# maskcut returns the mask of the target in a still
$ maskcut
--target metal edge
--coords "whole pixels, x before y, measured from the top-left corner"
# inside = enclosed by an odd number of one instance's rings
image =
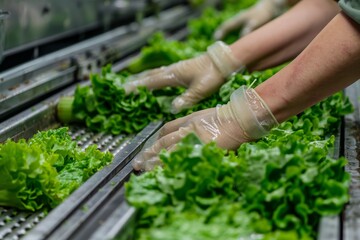
[[[103,222],[107,221],[108,217],[112,214],[115,209],[125,201],[123,185],[129,178],[133,170],[132,164],[130,162],[120,171],[105,185],[90,199],[79,208],[76,211],[72,216],[67,219],[65,223],[61,225],[59,229],[51,235],[48,239],[60,240],[77,239],[87,239],[100,227]]]
[[[125,200],[120,206],[114,210],[112,215],[110,215],[105,223],[101,225],[97,231],[88,239],[90,240],[109,240],[117,238],[124,239],[132,239],[134,235],[135,223],[136,209],[128,204]]]
[[[32,127],[34,125],[40,127],[37,129],[42,129],[41,126],[47,125],[44,123],[55,122],[56,120],[56,106],[58,101],[60,97],[73,94],[77,86],[73,85],[39,103],[16,115],[0,123],[0,142],[3,142],[10,138],[14,139],[25,138],[24,132],[28,127]],[[90,84],[89,82],[83,83],[80,85]],[[27,133],[33,135],[36,131]]]
[[[342,239],[349,240],[355,240],[360,239],[360,172],[359,174],[360,164],[358,156],[360,150],[358,146],[360,130],[360,107],[359,103],[360,91],[360,82],[356,82],[346,89],[345,92],[354,106],[354,113],[345,116],[344,142],[345,146],[344,150],[344,154],[349,163],[345,166],[345,170],[351,175],[349,195],[350,193],[350,200],[344,211],[342,219]]]
[[[340,239],[341,231],[341,223],[339,214],[334,216],[325,216],[320,219],[320,222],[318,228],[318,233],[317,240],[338,240]],[[344,123],[341,123],[335,136],[335,140],[333,152],[330,155],[332,158],[337,159],[342,155],[341,151],[342,147],[342,140],[341,142],[342,136],[342,124]]]
[[[37,82],[31,85],[26,86],[18,89],[15,93],[7,98],[0,100],[2,107],[0,111],[0,117],[12,111],[24,104],[30,101],[40,97],[52,91],[60,88],[70,84],[75,81],[76,66],[71,67],[58,73],[50,79],[45,79],[42,81]]]

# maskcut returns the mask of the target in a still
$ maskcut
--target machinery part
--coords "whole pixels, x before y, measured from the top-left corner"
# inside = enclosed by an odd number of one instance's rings
[[[145,45],[151,35],[157,30],[172,31],[184,26],[189,18],[198,13],[191,12],[189,7],[179,6],[167,10],[161,13],[159,17],[147,17],[141,24],[135,23],[120,27],[96,37],[71,46],[6,71],[0,74],[0,120],[4,119],[17,112],[22,108],[28,106],[45,95],[64,87],[78,80],[88,79],[90,72],[98,72],[103,65],[115,62],[138,50],[141,46]]]
[[[4,49],[5,33],[5,20],[8,16],[10,14],[6,11],[0,10],[0,63],[1,65],[3,54]]]
[[[360,92],[360,85],[358,81],[345,90],[346,96],[349,98],[353,105],[355,110],[352,114],[347,115],[344,120],[345,124],[344,135],[344,156],[348,159],[348,163],[344,169],[351,175],[350,186],[350,200],[345,209],[342,220],[342,239],[347,240],[351,240],[360,239],[360,182],[359,173],[360,165],[359,158],[360,148],[359,144],[360,128],[359,121],[360,123],[360,106],[359,102]]]

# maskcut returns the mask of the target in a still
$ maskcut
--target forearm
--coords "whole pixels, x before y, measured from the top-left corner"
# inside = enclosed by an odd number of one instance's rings
[[[281,71],[255,89],[268,105],[278,121],[281,122],[313,105],[319,101],[344,88],[360,78],[360,25],[355,22],[342,13],[339,13],[323,30],[299,56]]]
[[[240,62],[247,66],[248,69],[257,70],[267,68],[284,62],[297,56],[321,30],[339,11],[337,3],[331,0],[303,0],[287,12],[281,16],[242,38],[231,45],[231,49]]]

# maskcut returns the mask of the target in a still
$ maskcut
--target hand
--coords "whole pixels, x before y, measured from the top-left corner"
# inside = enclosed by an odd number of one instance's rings
[[[184,93],[173,100],[172,105],[172,112],[177,113],[182,110],[190,107],[217,91],[225,81],[227,76],[243,67],[235,58],[232,54],[231,50],[228,46],[221,42],[217,42],[208,48],[207,52],[200,56],[189,60],[184,60],[166,67],[162,67],[157,69],[152,70],[133,76],[134,80],[127,83],[124,86],[126,93],[135,92],[138,86],[144,86],[150,89],[159,89],[168,86],[174,87],[179,86],[185,87],[188,89]]]
[[[135,170],[150,170],[162,163],[158,157],[159,152],[163,149],[170,151],[174,150],[178,142],[189,133],[195,133],[205,144],[213,140],[221,148],[234,150],[238,148],[242,143],[251,141],[259,138],[267,134],[270,129],[278,124],[275,118],[267,106],[254,90],[241,87],[231,95],[231,100],[225,105],[196,112],[185,117],[177,119],[164,125],[160,131],[159,139],[150,147],[146,149],[133,160],[133,166]]]
[[[215,31],[214,36],[215,39],[220,40],[224,38],[229,32],[233,31],[242,27],[240,34],[241,37],[249,33],[255,29],[263,25],[282,13],[285,9],[287,5],[287,0],[260,0],[257,4],[241,12],[235,16],[226,21]]]

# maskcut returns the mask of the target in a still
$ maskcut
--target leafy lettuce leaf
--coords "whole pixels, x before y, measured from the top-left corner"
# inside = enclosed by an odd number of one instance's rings
[[[109,152],[103,153],[98,150],[96,145],[92,145],[83,150],[76,145],[69,135],[66,127],[57,129],[40,132],[27,141],[23,139],[16,142],[9,140],[0,145],[0,173],[2,177],[2,181],[0,181],[0,206],[9,206],[32,211],[43,209],[50,209],[56,207],[76,189],[92,175],[112,160],[112,156]]]

